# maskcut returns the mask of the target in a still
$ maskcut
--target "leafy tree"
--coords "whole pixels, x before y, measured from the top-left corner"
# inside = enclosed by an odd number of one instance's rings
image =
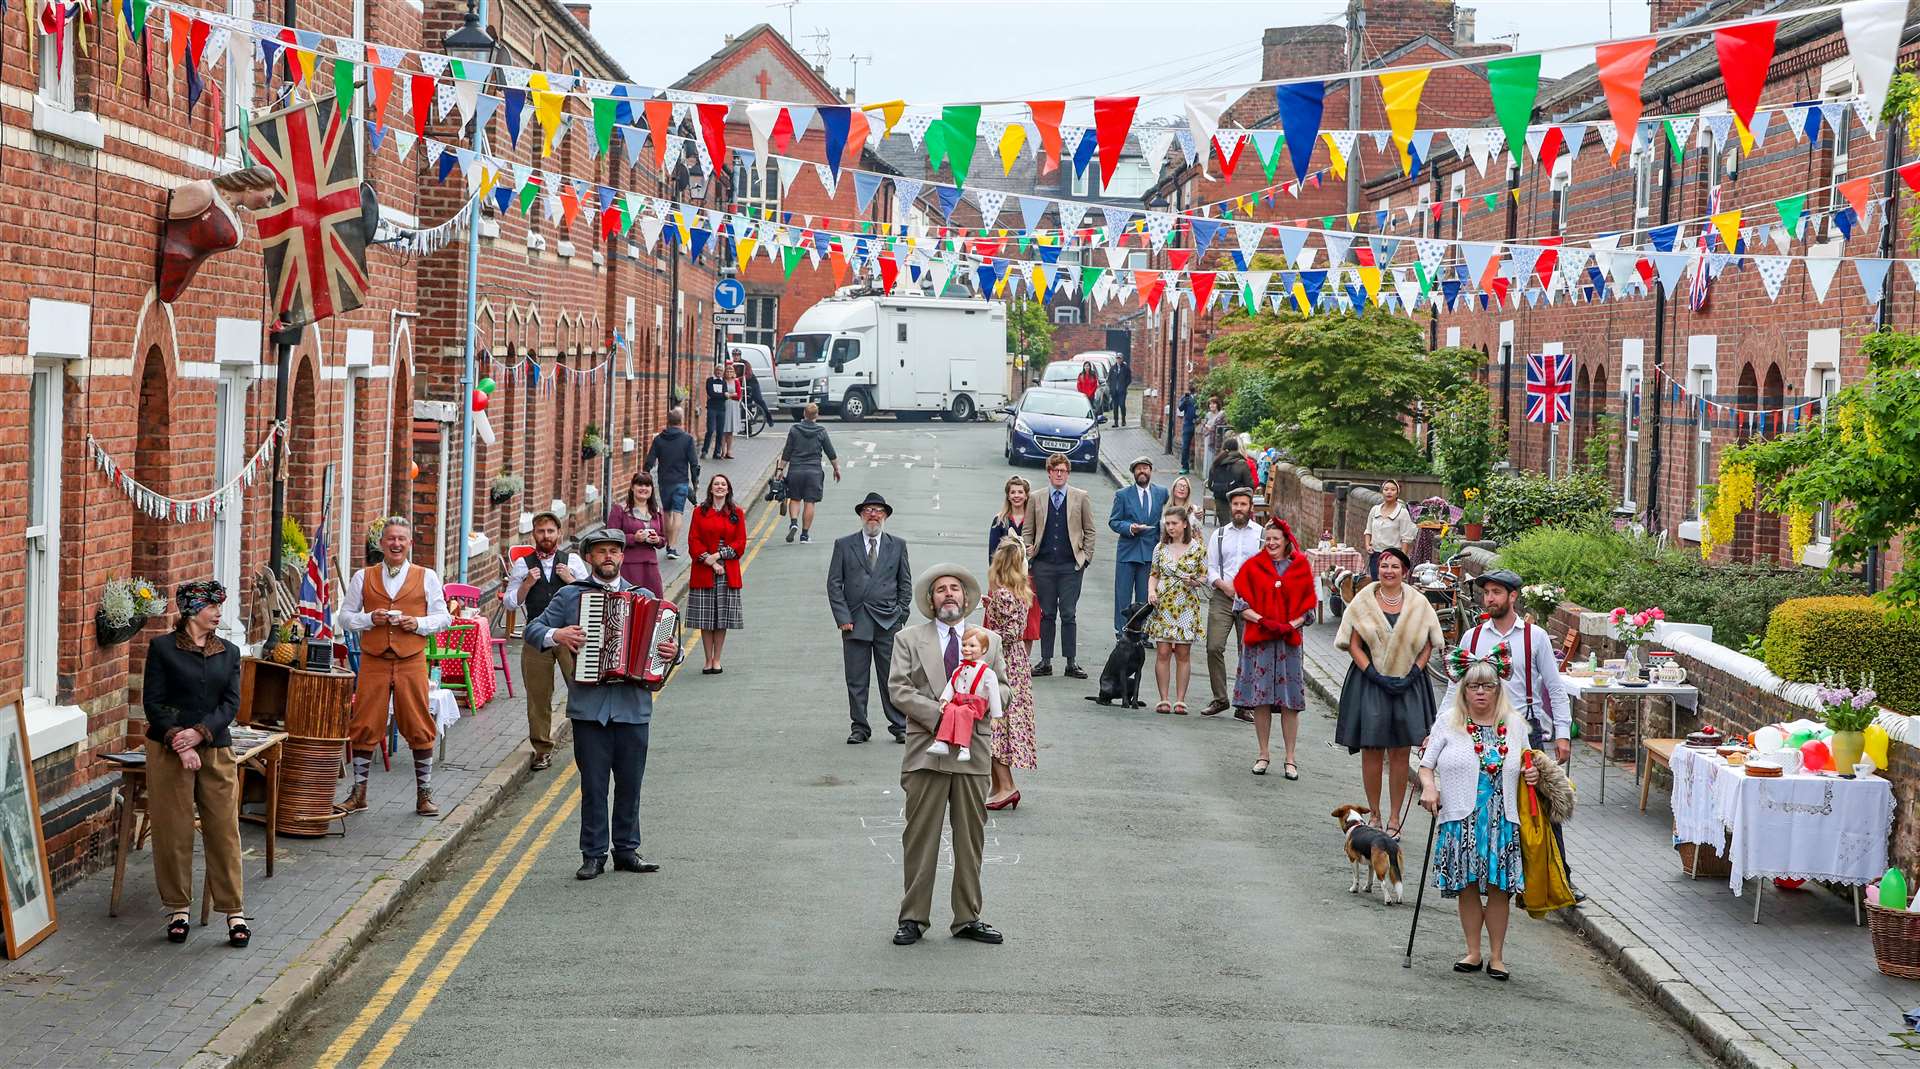
[[[1417,402],[1453,391],[1464,385],[1483,357],[1476,351],[1456,348],[1427,353],[1421,325],[1407,318],[1374,309],[1362,315],[1330,314],[1311,316],[1263,314],[1248,329],[1217,338],[1208,345],[1208,356],[1248,367],[1247,387],[1257,390],[1280,430],[1278,445],[1299,462],[1312,467],[1416,467],[1425,464],[1422,455],[1406,435],[1402,420],[1414,414]],[[1230,421],[1235,405],[1251,416],[1257,403],[1244,399],[1238,390],[1229,405]]]
[[[1489,392],[1477,382],[1469,382],[1444,397],[1434,406],[1430,421],[1433,430],[1435,471],[1441,475],[1456,498],[1469,488],[1481,489],[1486,487],[1495,462],[1505,453],[1504,428],[1494,419]],[[1479,358],[1477,351],[1466,350],[1476,362]]]
[[[1020,300],[1007,304],[1006,329],[1006,343],[1009,354],[1027,356],[1029,374],[1038,377],[1052,353],[1052,337],[1055,329],[1042,302]]]
[[[1881,330],[1863,337],[1860,351],[1870,360],[1867,378],[1840,391],[1823,423],[1811,423],[1780,437],[1729,450],[1721,459],[1722,494],[1730,481],[1751,482],[1761,507],[1788,514],[1796,556],[1805,541],[1812,516],[1826,503],[1835,502],[1832,564],[1850,566],[1862,563],[1871,549],[1900,540],[1909,547],[1920,545],[1920,334]],[[1883,593],[1884,600],[1903,610],[1920,611],[1920,554],[1910,554]]]

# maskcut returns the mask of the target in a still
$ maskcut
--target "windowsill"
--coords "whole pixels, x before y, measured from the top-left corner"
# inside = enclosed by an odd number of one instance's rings
[[[87,149],[98,150],[104,145],[104,126],[93,113],[77,111],[50,103],[44,96],[35,96],[32,123],[35,133]]]
[[[1698,544],[1702,539],[1702,523],[1698,521],[1685,521],[1678,525],[1678,538]]]
[[[1803,550],[1801,564],[1806,567],[1824,569],[1830,564],[1832,552],[1831,542],[1811,543]]]
[[[87,735],[87,717],[84,710],[76,706],[61,706],[38,698],[27,700],[24,709],[29,760],[39,759],[83,742]]]

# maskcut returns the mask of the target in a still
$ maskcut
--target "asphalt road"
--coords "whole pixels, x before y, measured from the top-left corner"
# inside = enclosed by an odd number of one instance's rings
[[[1332,722],[1317,708],[1304,716],[1301,781],[1251,777],[1252,729],[1229,718],[1172,717],[1093,706],[1088,683],[1057,677],[1038,681],[1039,769],[1021,774],[1022,808],[994,815],[988,831],[984,918],[1008,935],[999,948],[946,939],[945,877],[936,891],[933,933],[914,948],[890,944],[900,891],[898,747],[884,741],[849,747],[837,642],[822,591],[831,538],[855,529],[852,502],[877,489],[898,507],[890,529],[908,540],[916,570],[946,559],[983,569],[986,527],[1006,476],[999,425],[831,425],[848,477],[828,490],[813,545],[785,545],[773,524],[749,551],[745,629],[731,636],[724,676],[682,671],[658,701],[642,810],[644,850],[664,871],[577,882],[575,783],[566,763],[532,782],[336,982],[274,1057],[282,1065],[939,1064],[1100,1065],[1668,1065],[1711,1060],[1561,924],[1516,917],[1508,949],[1511,984],[1450,972],[1461,943],[1452,905],[1428,896],[1412,971],[1400,967],[1413,909],[1351,894],[1332,807],[1359,799],[1357,761],[1329,746]],[[1111,539],[1105,536],[1082,599],[1084,661],[1096,672],[1110,643]],[[1407,900],[1413,899],[1426,825],[1413,821],[1408,836]],[[1112,491],[1094,475],[1074,475],[1103,508]]]

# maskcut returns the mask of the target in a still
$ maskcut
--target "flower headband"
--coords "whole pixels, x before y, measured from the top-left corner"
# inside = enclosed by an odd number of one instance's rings
[[[1470,669],[1479,664],[1485,664],[1491,667],[1499,679],[1503,681],[1512,675],[1512,656],[1507,646],[1502,643],[1483,656],[1475,657],[1463,647],[1456,647],[1445,656],[1444,663],[1449,677],[1457,682],[1463,679]]]

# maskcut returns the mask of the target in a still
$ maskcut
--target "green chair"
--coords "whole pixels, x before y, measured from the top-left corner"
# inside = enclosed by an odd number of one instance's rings
[[[448,635],[461,631],[472,632],[478,630],[474,624],[457,622],[452,624],[441,634],[429,635],[425,656],[430,672],[436,672],[440,677],[439,687],[456,694],[471,711],[473,707],[470,668],[471,654],[467,651],[444,646],[441,641],[442,634]],[[445,665],[458,664],[459,681],[450,680]]]

